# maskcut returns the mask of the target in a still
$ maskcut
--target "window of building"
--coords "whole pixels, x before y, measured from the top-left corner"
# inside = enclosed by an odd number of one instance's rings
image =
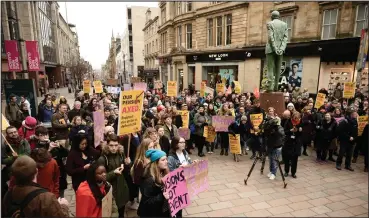
[[[161,10],[161,24],[164,24],[166,21],[166,7],[163,7]]]
[[[177,47],[180,47],[182,44],[182,26],[178,26],[177,29]]]
[[[207,34],[208,46],[212,46],[214,45],[213,42],[214,44],[213,33],[213,27],[214,29],[213,22],[213,18],[209,19],[207,21]]]
[[[322,35],[322,39],[334,39],[336,36],[337,19],[338,15],[338,9],[333,9],[329,10],[325,10],[323,16]]]
[[[177,4],[177,12],[176,10],[177,15],[180,15],[182,12],[182,6],[181,2],[176,2]]]
[[[355,31],[355,35],[353,36],[361,36],[361,30],[367,28],[368,24],[368,5],[366,4],[361,4],[357,6],[356,15]]]
[[[188,49],[192,49],[192,24],[187,24],[186,27],[186,46],[187,44],[186,48]]]
[[[217,46],[221,46],[222,44],[223,27],[222,22],[222,17],[217,17],[216,20],[216,44]]]
[[[161,52],[162,54],[166,54],[167,52],[167,32],[163,33],[161,35]]]
[[[229,45],[231,44],[232,32],[232,14],[229,14],[225,16],[226,22],[226,26],[225,45]]]
[[[286,17],[281,17],[280,19],[287,24],[288,34],[288,42],[290,42],[292,35],[292,26],[293,16],[284,16]]]
[[[192,10],[192,2],[186,2],[186,9],[185,7],[186,11],[187,12],[193,11]]]

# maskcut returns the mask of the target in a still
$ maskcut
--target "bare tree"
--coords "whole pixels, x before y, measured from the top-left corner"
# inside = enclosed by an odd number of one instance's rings
[[[69,67],[71,73],[72,79],[73,80],[74,80],[77,87],[81,87],[82,85],[83,80],[87,77],[92,70],[92,67],[90,63],[81,58]]]

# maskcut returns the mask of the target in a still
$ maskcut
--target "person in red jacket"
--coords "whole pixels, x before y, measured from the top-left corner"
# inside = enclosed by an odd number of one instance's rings
[[[76,217],[102,217],[102,200],[109,191],[112,186],[106,182],[106,170],[104,165],[97,163],[99,162],[94,162],[89,168],[87,172],[87,180],[80,184],[76,193]]]
[[[18,133],[19,135],[22,139],[26,139],[29,142],[31,150],[33,150],[36,146],[37,138],[36,140],[35,133],[35,129],[37,125],[37,120],[34,118],[30,116],[29,116],[22,122],[22,126],[18,129]]]
[[[38,173],[37,174],[37,184],[38,184],[49,191],[55,194],[56,198],[59,198],[59,180],[60,172],[59,167],[55,159],[52,158],[50,153],[47,149],[43,148],[35,148],[31,153],[31,158],[34,159],[37,164]]]

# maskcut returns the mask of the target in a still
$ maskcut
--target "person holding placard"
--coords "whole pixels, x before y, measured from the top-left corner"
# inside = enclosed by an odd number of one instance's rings
[[[203,148],[205,143],[205,139],[203,135],[204,131],[204,126],[207,126],[209,123],[210,118],[208,116],[205,112],[204,106],[199,106],[198,113],[196,113],[194,117],[193,122],[195,126],[194,138],[194,142],[196,146],[198,149],[198,156],[201,157],[205,156],[205,154],[203,152]]]

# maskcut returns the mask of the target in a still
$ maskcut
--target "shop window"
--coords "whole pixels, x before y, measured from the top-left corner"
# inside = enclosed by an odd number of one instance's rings
[[[366,4],[362,4],[357,6],[356,15],[355,31],[355,35],[353,36],[357,36],[360,37],[361,35],[361,30],[367,28],[368,24],[368,5]]]
[[[288,41],[289,43],[292,37],[292,26],[293,16],[283,16],[285,17],[281,17],[280,19],[287,24],[288,36]]]
[[[216,20],[216,27],[217,25],[216,32],[216,44],[217,46],[221,46],[222,44],[223,27],[222,22],[222,17],[217,17]]]
[[[212,19],[208,19],[207,22],[207,36],[208,46],[212,46],[214,45],[213,32],[213,19],[211,18]]]
[[[229,45],[231,44],[232,32],[232,14],[230,14],[225,16],[226,22],[226,34],[225,45]]]
[[[334,39],[336,36],[337,21],[338,13],[338,9],[333,9],[329,10],[325,10],[323,14],[322,36],[322,39]]]
[[[192,49],[192,24],[187,24],[186,27],[186,45],[187,49]]]
[[[177,47],[181,47],[182,43],[182,26],[178,26],[177,29]]]

